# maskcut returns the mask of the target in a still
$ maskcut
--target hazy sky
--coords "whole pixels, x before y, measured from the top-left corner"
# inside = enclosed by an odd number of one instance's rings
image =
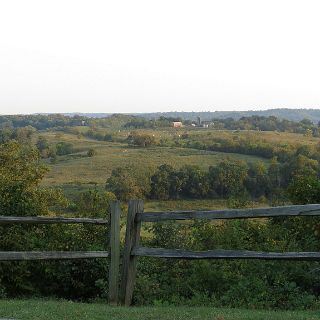
[[[280,107],[320,108],[320,1],[268,0],[224,0],[214,1],[160,0],[132,1],[30,0],[0,0],[0,114],[47,112],[137,112],[184,110],[189,111],[262,109]]]

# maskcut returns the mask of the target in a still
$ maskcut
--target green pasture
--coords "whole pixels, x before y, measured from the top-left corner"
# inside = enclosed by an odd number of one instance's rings
[[[206,151],[175,147],[160,147],[140,148],[130,147],[124,143],[119,143],[98,141],[83,137],[79,137],[72,134],[63,134],[50,132],[41,134],[46,137],[50,143],[55,143],[61,141],[73,143],[75,150],[73,154],[58,157],[56,163],[47,162],[50,170],[45,177],[44,181],[44,185],[59,186],[65,189],[71,194],[74,192],[88,188],[95,185],[102,188],[112,171],[112,170],[118,167],[127,167],[142,172],[150,173],[158,166],[162,164],[169,164],[175,167],[180,167],[184,165],[196,165],[204,169],[206,169],[224,159],[236,159],[250,162],[261,161],[267,162],[266,160],[258,157],[245,155],[219,152]],[[95,157],[88,157],[87,152],[92,147],[96,152]]]

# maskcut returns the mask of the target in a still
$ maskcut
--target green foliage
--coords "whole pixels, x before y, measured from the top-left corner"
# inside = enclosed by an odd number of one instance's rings
[[[320,180],[313,176],[300,176],[295,178],[291,184],[288,189],[289,196],[291,201],[295,204],[320,203]]]
[[[45,137],[41,136],[39,136],[37,141],[36,146],[39,151],[42,158],[46,158],[50,156],[52,156],[52,149],[50,149],[50,146],[47,139]]]
[[[66,155],[74,152],[73,149],[73,144],[64,142],[60,142],[56,144],[56,154],[59,155]]]
[[[5,144],[0,145],[0,210],[3,215],[31,215],[31,216],[48,214],[51,206],[65,205],[65,200],[60,190],[42,188],[38,186],[48,169],[39,163],[39,154],[37,150],[23,147],[16,142],[12,141]]]
[[[209,305],[216,307],[226,306],[239,307],[282,309],[306,309],[316,306],[320,287],[320,276],[317,271],[319,266],[318,262],[285,262],[242,260],[214,260],[192,261],[168,259],[160,259],[140,258],[135,299],[136,304],[147,304],[153,301],[159,301],[163,304]],[[143,245],[154,247],[177,248],[187,248],[193,250],[224,249],[266,251],[316,251],[320,249],[317,235],[312,231],[312,227],[303,228],[301,218],[278,221],[275,219],[264,222],[245,220],[220,223],[209,223],[205,221],[197,221],[189,224],[169,223],[162,223],[152,224],[149,230],[154,236],[149,239],[145,239]]]
[[[40,152],[44,150],[49,148],[49,144],[46,138],[42,136],[39,136],[37,141],[36,146]]]
[[[36,131],[36,129],[31,126],[22,127],[16,128],[6,127],[6,126],[2,128],[0,126],[0,144],[8,142],[11,140],[14,140],[20,143],[25,144],[31,144],[31,141],[33,136]]]
[[[236,194],[244,189],[244,182],[247,176],[248,169],[246,164],[242,162],[238,161],[228,161],[223,161],[219,163],[216,167],[209,167],[209,178],[210,184],[217,194],[222,197],[225,197]]]
[[[286,119],[280,119],[274,116],[260,116],[254,115],[252,116],[242,117],[238,120],[233,118],[219,119],[214,119],[215,126],[216,126],[230,130],[250,130],[273,131],[286,131],[288,132],[303,133],[307,136],[312,136],[313,132],[316,127],[314,123],[308,119],[303,119],[299,122],[295,121],[290,121]]]
[[[184,166],[177,170],[174,170],[174,168],[168,165],[159,166],[157,170],[151,178],[151,186],[150,197],[154,199],[160,199],[164,200],[180,198],[180,197],[191,198],[201,198],[207,196],[209,187],[207,182],[205,173],[196,166]]]
[[[159,166],[156,172],[151,178],[151,190],[150,194],[151,198],[165,200],[171,199],[177,196],[180,190],[177,186],[179,183],[179,179],[176,174],[173,167],[169,165],[164,164],[164,165]]]
[[[137,179],[132,172],[131,168],[125,167],[127,168],[117,168],[113,170],[111,176],[107,179],[106,186],[106,190],[111,192],[116,195],[117,199],[125,201],[136,198],[144,198],[146,191],[146,187],[142,180]]]
[[[143,133],[133,132],[128,136],[128,144],[130,145],[142,147],[148,147],[156,144],[155,137],[152,135],[147,134]]]
[[[107,263],[100,259],[93,260],[46,262],[0,262],[0,295],[14,296],[21,295],[45,295],[58,296],[73,299],[89,299],[104,294],[96,283],[100,279],[106,280],[107,274]],[[0,145],[0,210],[2,215],[33,216],[54,214],[51,211],[59,206],[66,206],[66,201],[61,192],[62,191],[40,187],[40,183],[47,170],[39,161],[39,154],[37,150],[22,146],[14,141]],[[95,226],[75,225],[68,226],[58,225],[27,225],[12,224],[0,226],[0,251],[35,251],[106,250],[105,228]],[[97,194],[97,191],[82,195],[79,207],[82,215],[96,214],[105,218],[108,216],[108,201],[114,197],[109,194]]]
[[[78,212],[80,216],[87,217],[100,217],[106,219],[109,212],[110,201],[117,199],[114,194],[110,192],[100,192],[94,188],[93,190],[89,190],[81,193],[76,201],[77,212]]]
[[[295,178],[291,184],[288,189],[288,193],[291,201],[295,204],[310,204],[308,203],[314,204],[320,202],[320,180],[313,176],[300,176]],[[300,226],[301,229],[304,229],[304,231],[309,231],[309,234],[314,234],[320,241],[320,222],[318,218],[310,218],[308,223],[301,221]]]
[[[249,166],[248,175],[244,183],[245,186],[249,194],[250,194],[255,198],[266,197],[270,195],[271,191],[271,175],[269,176],[267,168],[264,163],[260,161],[260,162],[249,164],[247,165]]]
[[[86,132],[85,133],[84,135],[92,139],[94,139],[100,141],[109,141],[109,142],[113,141],[113,138],[111,134],[109,133],[106,134],[96,129],[91,129]]]
[[[87,153],[88,157],[92,157],[96,155],[97,153],[95,149],[91,148],[90,148]]]
[[[90,260],[82,259],[81,260],[33,262],[0,262],[0,269],[1,275],[0,277],[6,296],[10,297],[25,296],[54,296],[69,299],[79,299],[86,300],[98,297],[105,294],[104,289],[99,286],[98,280],[107,281],[108,267],[108,262],[104,259],[94,259]],[[37,226],[27,226],[11,225],[13,226],[1,227],[1,235],[0,250],[5,251],[67,251],[106,250],[106,229],[103,227],[84,225],[73,225],[67,226],[59,225]]]
[[[160,199],[164,200],[180,198],[205,198],[211,196],[218,196],[224,198],[232,196],[242,197],[245,192],[245,188],[244,183],[247,178],[248,172],[247,166],[244,162],[238,161],[225,160],[218,163],[218,165],[209,167],[208,173],[195,166],[185,166],[175,170],[173,167],[166,165],[159,166],[156,172],[151,177],[151,186],[150,197],[154,199]]]

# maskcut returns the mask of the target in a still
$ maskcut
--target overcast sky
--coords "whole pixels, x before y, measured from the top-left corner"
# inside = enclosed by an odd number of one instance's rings
[[[190,111],[262,109],[280,107],[290,107],[320,108],[320,103],[320,1],[268,0],[230,0],[210,1],[194,0],[129,1],[33,0],[0,0],[0,114],[47,112],[136,112],[185,110]]]

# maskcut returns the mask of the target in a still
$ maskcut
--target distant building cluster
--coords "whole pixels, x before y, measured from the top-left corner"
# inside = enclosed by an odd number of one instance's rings
[[[193,121],[191,124],[192,127],[196,127],[207,128],[212,127],[214,126],[214,122],[210,121],[201,121],[201,118],[198,116],[196,121]],[[180,128],[184,127],[183,123],[180,121],[175,121],[171,123],[174,128]]]

